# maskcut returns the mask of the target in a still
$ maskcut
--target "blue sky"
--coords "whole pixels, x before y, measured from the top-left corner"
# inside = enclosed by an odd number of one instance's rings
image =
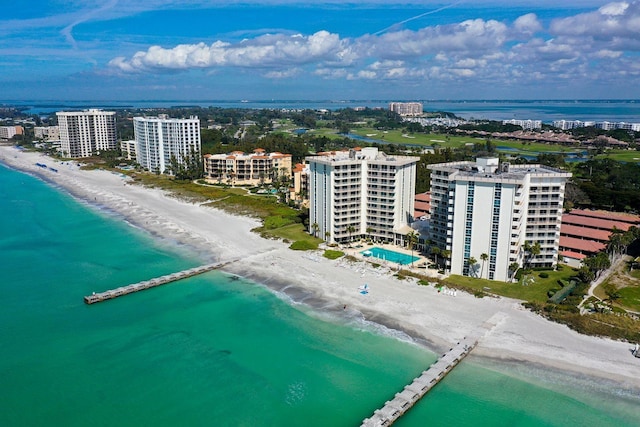
[[[5,4],[0,19],[0,100],[293,100],[396,99],[400,100],[457,99],[585,99],[640,98],[640,0],[611,2],[591,0],[519,0],[417,1],[371,0],[367,2],[328,0],[311,4],[288,0],[237,1],[197,0],[30,0]]]

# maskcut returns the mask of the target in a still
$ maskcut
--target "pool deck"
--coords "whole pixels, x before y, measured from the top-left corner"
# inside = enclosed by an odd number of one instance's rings
[[[419,258],[411,264],[402,264],[374,257],[366,257],[361,253],[376,247],[399,253],[410,256],[412,255],[411,251],[405,248],[399,247],[392,244],[371,244],[354,243],[351,247],[345,245],[342,249],[346,254],[351,255],[360,260],[383,265],[392,269],[407,269],[424,275],[430,277],[443,279],[448,276],[440,273],[439,274],[437,269],[433,269],[418,267],[421,265],[433,263],[427,257],[422,255],[416,250],[413,251],[413,256]],[[355,247],[359,245],[362,247]]]

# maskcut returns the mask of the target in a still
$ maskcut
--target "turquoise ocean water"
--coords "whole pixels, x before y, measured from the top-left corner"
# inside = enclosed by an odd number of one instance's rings
[[[0,166],[0,426],[355,426],[437,358],[420,347],[376,332],[375,327],[325,315],[285,301],[261,285],[215,272],[92,306],[85,306],[82,296],[197,265],[201,262],[188,249],[153,238],[114,216],[77,201],[33,177]],[[401,426],[635,426],[640,424],[640,398],[614,388],[518,365],[506,366],[478,365],[466,360],[396,425]]]

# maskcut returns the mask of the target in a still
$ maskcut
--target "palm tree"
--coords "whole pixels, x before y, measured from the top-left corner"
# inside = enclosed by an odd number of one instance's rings
[[[449,259],[451,256],[451,251],[449,250],[443,250],[442,249],[441,254],[445,260],[445,271],[448,264]]]
[[[411,265],[413,265],[413,256],[414,244],[418,242],[419,235],[416,231],[412,231],[406,234],[406,236],[409,247],[410,246],[412,257]]]
[[[371,239],[371,238],[370,234],[375,230],[371,227],[367,227],[366,230],[366,232],[370,239]]]
[[[430,253],[434,255],[434,262],[437,266],[438,262],[438,255],[441,254],[441,249],[435,246],[430,248]]]
[[[356,228],[352,225],[351,225],[347,227],[346,231],[348,232],[349,236],[349,241],[350,243],[352,239],[351,238],[352,233],[356,231]]]
[[[329,231],[327,231],[323,234],[325,234],[325,240],[328,241],[329,241],[331,234],[331,232]]]
[[[530,264],[532,264],[536,257],[540,254],[541,250],[540,244],[537,240],[532,247],[530,253],[531,253],[531,257]]]
[[[468,264],[469,274],[475,277],[475,270],[474,266],[477,264],[477,260],[473,257],[469,257],[467,261]]]
[[[316,237],[317,237],[317,233],[319,228],[319,224],[316,222],[314,222],[311,226],[312,231],[313,229],[313,236]]]
[[[489,255],[487,253],[483,253],[480,256],[481,261],[482,259],[482,263],[480,277],[483,277],[483,272],[486,261],[489,259]]]
[[[533,261],[538,254],[539,256],[541,249],[540,244],[537,240],[533,245],[528,241],[525,241],[524,245],[523,243],[523,248],[526,253],[527,251],[527,259],[526,263],[528,268],[530,268]]]
[[[509,265],[509,270],[511,273],[511,279],[512,281],[515,277],[515,275],[520,266],[518,262],[514,262]]]

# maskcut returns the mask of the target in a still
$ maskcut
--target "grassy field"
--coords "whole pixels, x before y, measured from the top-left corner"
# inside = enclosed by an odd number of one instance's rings
[[[360,127],[351,130],[351,133],[362,137],[393,144],[423,147],[431,147],[435,145],[440,148],[460,148],[467,144],[485,143],[487,138],[477,138],[469,136],[462,136],[439,134],[407,134],[399,130],[382,131],[368,127]],[[491,139],[499,152],[512,155],[532,156],[534,157],[541,153],[552,154],[556,153],[581,155],[586,158],[589,154],[585,147],[542,143],[519,140],[503,140]],[[616,150],[612,149],[594,157],[598,159],[607,158],[623,162],[640,162],[640,152],[633,150]],[[312,131],[311,134],[324,136],[336,139],[345,137],[338,133],[335,129],[327,128],[320,128]]]
[[[544,303],[548,300],[548,291],[553,290],[558,290],[562,287],[558,284],[558,280],[568,281],[576,274],[575,270],[565,267],[558,271],[543,271],[550,277],[544,278],[540,277],[541,271],[535,271],[528,275],[527,280],[522,281],[515,283],[510,283],[473,278],[465,276],[452,275],[444,282],[457,286],[473,290],[477,292],[483,292],[531,302]],[[528,284],[523,286],[523,282]]]
[[[603,154],[595,156],[596,159],[605,159],[605,158],[617,161],[619,162],[636,163],[640,162],[640,152],[635,150],[608,150]]]

